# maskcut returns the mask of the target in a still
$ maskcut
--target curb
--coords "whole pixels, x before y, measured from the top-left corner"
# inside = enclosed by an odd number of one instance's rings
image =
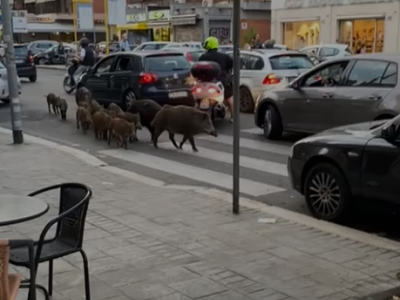
[[[58,65],[53,66],[43,65],[36,65],[36,68],[42,69],[57,70],[64,70],[64,72],[67,68],[66,67],[62,65],[58,66]]]
[[[264,213],[319,230],[328,233],[339,236],[362,243],[384,249],[394,251],[400,251],[400,242],[395,241],[340,225],[320,220],[298,213],[252,200],[244,197],[240,197],[240,206],[260,211]],[[172,185],[168,185],[167,183],[116,167],[109,165],[95,156],[84,151],[67,146],[38,137],[32,135],[24,134],[25,141],[44,146],[71,155],[89,165],[114,174],[155,187],[190,191],[203,195],[216,198],[225,202],[231,203],[231,194],[217,189],[194,186]],[[8,135],[12,135],[12,131],[6,128],[0,127],[0,132]]]

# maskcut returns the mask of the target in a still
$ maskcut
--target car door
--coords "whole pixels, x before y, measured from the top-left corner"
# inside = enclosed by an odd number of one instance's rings
[[[285,127],[289,130],[308,132],[312,133],[322,131],[333,127],[333,116],[332,112],[333,102],[333,98],[337,96],[337,85],[331,87],[323,82],[335,73],[337,82],[340,82],[349,61],[337,61],[332,63],[326,64],[316,68],[311,72],[299,77],[294,83],[295,88],[287,91],[283,100],[281,100],[283,109]]]
[[[109,56],[97,64],[87,77],[85,85],[92,93],[93,98],[100,102],[104,103],[108,103],[113,98],[112,92],[110,89],[110,78],[112,69],[116,56]]]
[[[264,88],[263,83],[264,78],[268,75],[266,71],[263,71],[264,66],[264,62],[262,57],[256,55],[246,54],[242,58],[241,54],[242,66],[240,73],[240,82],[241,86],[247,87],[250,93],[251,93],[252,99],[256,99]],[[243,96],[245,96],[245,90],[242,91]]]
[[[400,203],[400,187],[399,183],[400,179],[400,135],[397,141],[393,142],[390,142],[379,136],[369,140],[369,141],[365,148],[362,160],[362,166],[360,174],[362,191],[365,198],[373,200],[383,200],[398,204]]]
[[[337,90],[336,95],[344,95],[340,97],[334,97],[333,113],[335,117],[333,125],[337,126],[370,121],[375,110],[388,94],[392,91],[395,86],[395,81],[390,82],[390,78],[396,79],[389,74],[397,73],[397,65],[386,61],[359,59],[353,61],[350,69],[342,85]]]

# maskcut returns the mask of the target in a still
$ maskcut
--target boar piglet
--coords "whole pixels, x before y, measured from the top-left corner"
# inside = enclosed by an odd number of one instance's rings
[[[130,123],[123,119],[119,118],[114,118],[110,123],[108,131],[108,145],[112,144],[111,143],[111,139],[113,138],[117,140],[118,145],[127,149],[127,142],[130,137],[134,134],[134,124]]]
[[[113,103],[112,103],[107,107],[107,111],[109,111],[109,114],[113,117],[117,117],[115,116],[119,113],[123,113],[123,111],[117,104]]]
[[[47,102],[48,108],[48,112],[51,113],[51,107],[53,110],[54,114],[58,114],[57,104],[58,98],[54,93],[49,93],[47,96],[45,95]]]
[[[194,152],[198,151],[195,145],[194,136],[203,133],[205,133],[216,137],[217,134],[210,117],[206,112],[199,111],[193,107],[183,106],[174,106],[165,105],[157,114],[152,123],[154,130],[153,144],[155,148],[158,148],[157,144],[159,136],[165,131],[168,131],[170,140],[177,149],[182,149],[183,145],[188,139]],[[175,143],[174,134],[180,134],[184,136],[179,146]]]
[[[89,110],[92,116],[97,112],[102,110],[104,109],[103,106],[102,106],[94,99],[92,99],[89,104]]]
[[[105,140],[107,140],[107,136],[110,123],[111,123],[112,117],[105,111],[99,110],[101,111],[98,111],[92,115],[92,125],[96,140],[97,139],[101,137]]]
[[[67,117],[67,115],[68,105],[66,100],[62,98],[58,98],[57,105],[58,108],[61,115],[61,119],[65,121]]]
[[[76,103],[78,106],[82,106],[80,105],[83,101],[84,102],[89,104],[92,98],[91,92],[86,88],[84,87],[80,87],[76,92],[75,97]]]
[[[139,114],[140,118],[140,122],[142,126],[148,129],[151,135],[151,139],[153,140],[154,133],[154,129],[151,124],[157,113],[161,110],[161,106],[156,102],[152,100],[146,99],[144,100],[137,100],[132,103],[128,109],[128,112],[134,114]]]
[[[76,123],[78,131],[82,126],[82,130],[86,135],[86,133],[90,126],[92,121],[92,116],[91,116],[89,111],[87,108],[80,106],[79,106],[76,112]]]

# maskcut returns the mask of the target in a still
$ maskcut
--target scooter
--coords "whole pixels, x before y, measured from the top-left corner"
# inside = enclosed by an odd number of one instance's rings
[[[87,72],[87,71],[82,72],[76,79],[75,77],[75,85],[73,85],[72,86],[70,73],[74,74],[78,67],[78,61],[74,60],[73,60],[71,65],[67,68],[67,71],[65,75],[64,74],[63,87],[66,93],[71,94],[79,85],[79,83],[83,77]],[[72,70],[70,69],[73,68]]]
[[[192,93],[196,104],[197,109],[209,113],[211,118],[213,121],[217,118],[224,118],[227,110],[227,108],[224,103],[224,88],[223,84],[219,81],[214,80],[210,82],[202,81],[197,81],[192,89]]]

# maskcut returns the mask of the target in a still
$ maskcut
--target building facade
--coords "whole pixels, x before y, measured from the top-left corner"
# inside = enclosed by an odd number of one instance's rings
[[[272,0],[271,35],[276,41],[294,49],[298,49],[308,45],[313,45],[323,43],[346,43],[354,52],[364,46],[367,53],[378,52],[395,52],[400,51],[400,38],[399,34],[400,24],[400,0]]]

